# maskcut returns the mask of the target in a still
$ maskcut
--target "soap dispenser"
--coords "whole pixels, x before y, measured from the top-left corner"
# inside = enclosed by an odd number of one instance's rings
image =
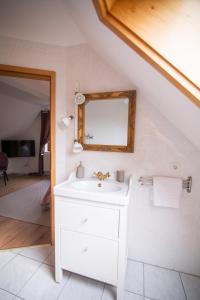
[[[80,162],[79,166],[77,168],[76,173],[76,177],[79,178],[83,178],[84,176],[84,168],[82,164],[82,162]]]

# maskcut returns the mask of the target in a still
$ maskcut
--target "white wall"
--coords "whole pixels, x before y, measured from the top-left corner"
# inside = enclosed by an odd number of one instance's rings
[[[67,9],[63,0],[33,0],[35,1],[19,0],[15,1],[11,0],[1,0],[0,5],[0,35],[21,39],[63,46],[74,45],[85,42],[84,36],[81,33]]]
[[[8,139],[13,137],[13,138],[18,136],[25,131],[29,129],[30,126],[34,121],[38,114],[41,109],[41,107],[33,104],[20,101],[13,97],[9,97],[8,95],[2,94],[0,92],[0,139]]]
[[[81,0],[64,0],[68,6],[68,12],[71,7],[71,14],[82,32],[83,32],[89,45],[112,66],[127,78],[137,87],[137,91],[147,100],[177,128],[200,150],[200,109],[195,105],[173,85],[145,60],[141,57],[108,28],[101,23],[94,8],[93,1],[89,0],[79,1]]]
[[[136,133],[135,140],[135,153],[127,154],[86,151],[78,155],[72,154],[73,125],[67,129],[62,126],[61,117],[74,113],[73,98],[75,83],[79,80],[82,92],[88,92],[134,89],[133,85],[112,69],[86,45],[66,48],[47,46],[40,44],[2,38],[0,42],[0,63],[55,70],[57,72],[56,89],[56,168],[57,183],[63,180],[72,171],[81,159],[85,167],[89,170],[113,171],[120,168],[124,168],[127,174],[133,174],[134,178],[133,191],[133,196],[129,210],[129,257],[154,264],[200,275],[200,263],[199,259],[200,245],[200,233],[199,229],[200,221],[199,198],[200,190],[199,186],[200,174],[199,151],[149,103],[140,91],[137,94]],[[191,195],[183,193],[181,205],[179,210],[156,208],[152,207],[148,188],[138,186],[138,178],[142,175],[155,175],[153,174],[180,176],[185,178],[189,175],[193,175],[193,186]],[[179,168],[175,171],[172,167],[175,161]]]
[[[149,103],[148,98],[143,98],[142,87],[137,91],[136,118],[135,151],[133,154],[127,154],[86,151],[78,155],[71,154],[71,143],[73,135],[73,125],[67,129],[68,138],[67,145],[67,156],[68,160],[67,175],[77,164],[81,160],[86,168],[91,170],[91,175],[93,170],[114,171],[117,169],[125,169],[127,174],[133,174],[134,179],[133,190],[133,195],[129,211],[129,257],[141,261],[200,275],[200,263],[199,259],[200,247],[200,234],[199,230],[200,220],[200,202],[199,198],[200,190],[199,184],[200,180],[200,169],[199,152],[167,119],[163,117],[155,107]],[[134,87],[127,79],[126,81],[100,59],[91,49],[86,46],[68,48],[67,55],[67,87],[68,114],[73,113],[73,91],[75,82],[80,80],[81,92],[91,92],[134,89]],[[159,175],[180,176],[186,179],[188,175],[193,175],[193,185],[191,194],[183,193],[180,209],[176,209],[154,208],[151,203],[148,188],[139,186],[138,178],[143,175]],[[179,167],[176,171],[172,168],[174,163]]]

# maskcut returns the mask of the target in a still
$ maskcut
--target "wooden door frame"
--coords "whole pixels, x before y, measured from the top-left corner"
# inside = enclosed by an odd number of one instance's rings
[[[5,76],[15,77],[19,77],[29,79],[41,80],[45,80],[50,82],[50,141],[51,139],[50,147],[51,145],[50,151],[51,155],[50,166],[50,174],[51,188],[50,211],[50,221],[51,235],[50,239],[52,245],[54,242],[54,201],[53,188],[55,184],[56,180],[55,169],[55,98],[56,86],[55,88],[56,80],[56,72],[47,70],[24,67],[9,65],[0,64],[0,75]]]

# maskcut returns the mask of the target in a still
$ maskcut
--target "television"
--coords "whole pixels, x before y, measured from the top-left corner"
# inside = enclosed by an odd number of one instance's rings
[[[35,156],[35,141],[33,140],[2,140],[1,143],[1,151],[6,153],[8,157],[31,157]]]

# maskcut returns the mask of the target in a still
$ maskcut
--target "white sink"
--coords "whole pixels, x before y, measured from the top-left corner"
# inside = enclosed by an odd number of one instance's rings
[[[122,188],[119,184],[111,182],[105,182],[107,181],[102,182],[95,180],[78,180],[80,181],[75,181],[69,184],[69,187],[82,191],[90,192],[105,193],[111,193],[120,191]]]
[[[127,182],[121,183],[109,179],[104,181],[100,181],[97,179],[92,178],[78,179],[76,178],[74,173],[71,173],[68,180],[54,187],[54,195],[58,196],[70,198],[82,199],[92,201],[116,204],[123,205],[128,205],[129,197],[130,193],[131,179]]]

